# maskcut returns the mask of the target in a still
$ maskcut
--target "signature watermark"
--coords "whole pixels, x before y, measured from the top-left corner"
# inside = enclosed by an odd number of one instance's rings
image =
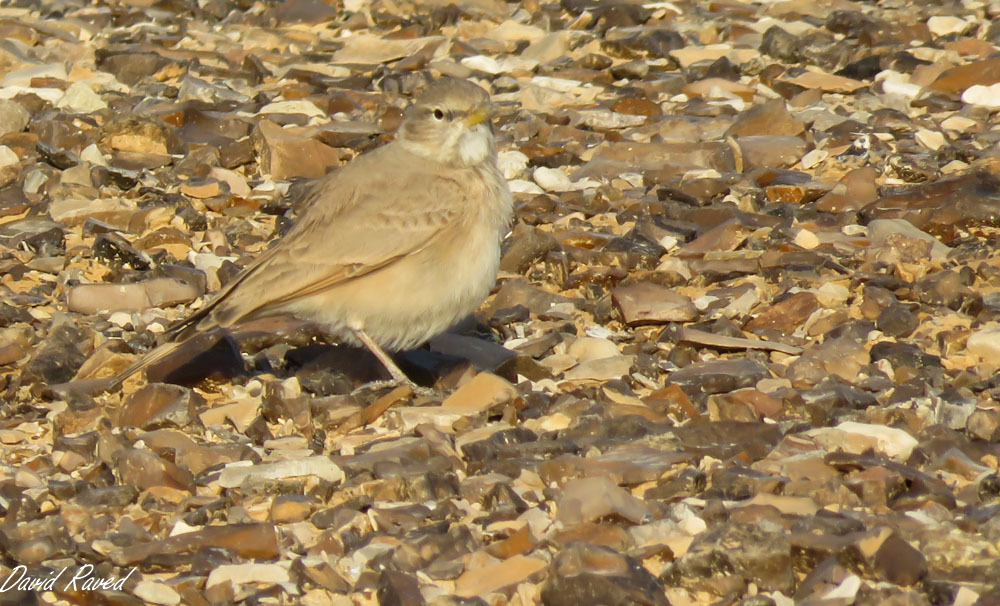
[[[28,574],[27,566],[21,565],[16,566],[0,586],[0,593],[12,590],[31,591],[52,591],[58,588],[64,591],[83,591],[106,590],[122,591],[125,583],[135,571],[134,567],[126,574],[120,577],[110,576],[105,577],[94,575],[94,565],[86,564],[67,575],[68,566],[43,576]]]

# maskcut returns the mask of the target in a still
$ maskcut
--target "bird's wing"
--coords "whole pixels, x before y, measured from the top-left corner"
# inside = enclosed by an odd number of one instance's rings
[[[363,156],[326,178],[313,189],[308,207],[294,227],[275,245],[255,260],[204,308],[168,331],[168,338],[180,337],[192,327],[207,328],[213,325],[228,325],[251,313],[274,307],[321,291],[339,283],[367,274],[424,248],[461,218],[469,206],[470,189],[445,173],[422,169],[412,156],[390,146],[384,154]]]

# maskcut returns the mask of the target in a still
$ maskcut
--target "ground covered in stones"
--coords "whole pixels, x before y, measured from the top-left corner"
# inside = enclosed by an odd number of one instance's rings
[[[125,582],[107,589],[17,587],[0,592],[0,604],[555,604],[995,604],[1000,602],[1000,250],[998,2],[680,0],[671,2],[375,0],[159,0],[11,0],[0,9],[0,574],[67,579],[82,573]],[[506,239],[497,288],[476,316],[398,361],[429,393],[359,386],[383,376],[370,354],[325,342],[317,330],[288,317],[246,324],[224,339],[198,340],[112,394],[72,388],[119,372],[294,223],[308,181],[391,139],[412,94],[440,75],[468,78],[486,88],[502,110],[496,124],[501,167],[515,193],[516,221]]]

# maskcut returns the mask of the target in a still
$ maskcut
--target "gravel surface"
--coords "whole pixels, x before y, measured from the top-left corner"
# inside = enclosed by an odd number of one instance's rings
[[[14,0],[0,4],[0,394],[0,604],[617,605],[1000,604],[1000,230],[1000,46],[1000,2],[854,2],[845,0],[621,2],[447,1]],[[309,181],[390,140],[412,95],[441,75],[467,78],[488,90],[501,109],[496,125],[502,169],[515,195],[516,219],[506,240],[496,289],[474,317],[396,360],[430,394],[366,385],[384,372],[368,352],[326,342],[318,330],[292,318],[273,318],[194,342],[112,394],[85,388],[124,369],[294,223]]]

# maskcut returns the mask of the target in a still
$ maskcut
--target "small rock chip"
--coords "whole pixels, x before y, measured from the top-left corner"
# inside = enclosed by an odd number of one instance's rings
[[[634,284],[615,288],[612,294],[613,300],[620,311],[625,322],[631,326],[636,326],[674,322],[689,322],[698,318],[698,311],[690,298],[664,286],[649,282],[640,282]]]

